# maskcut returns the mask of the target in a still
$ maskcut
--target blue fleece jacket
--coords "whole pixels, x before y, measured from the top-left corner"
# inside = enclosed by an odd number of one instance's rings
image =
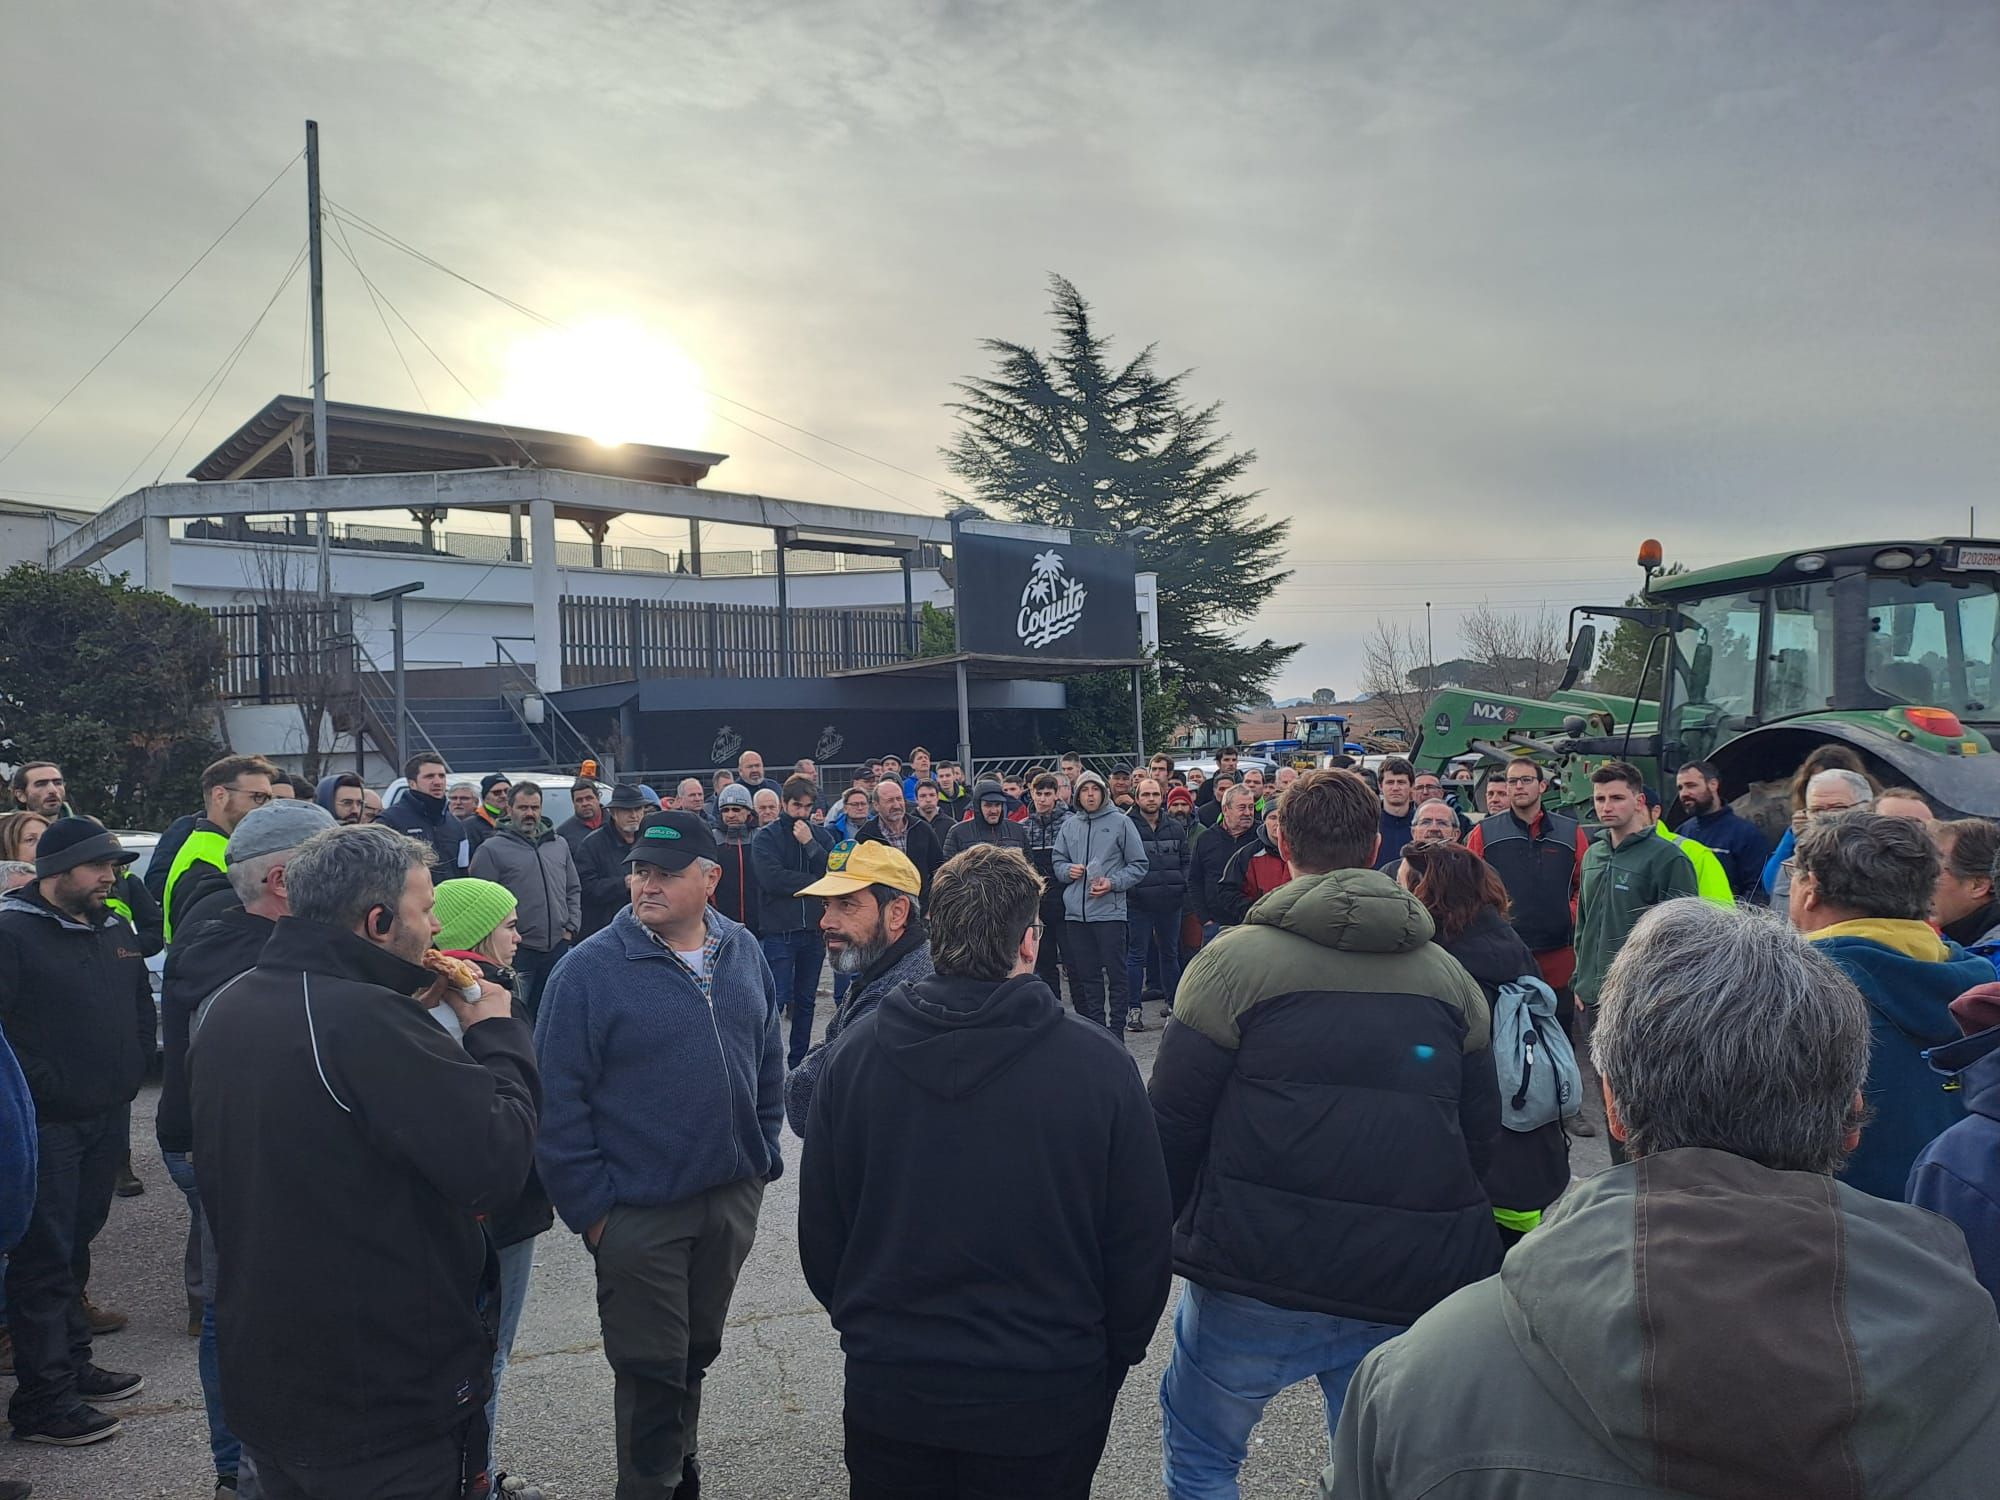
[[[1961,1032],[1949,1009],[1950,1002],[1972,986],[1994,982],[1993,964],[1940,938],[1936,943],[1944,958],[1931,962],[1866,937],[1834,936],[1817,940],[1814,945],[1848,974],[1868,1001],[1872,1046],[1864,1097],[1872,1115],[1840,1175],[1852,1186],[1881,1198],[1901,1202],[1913,1163],[1926,1146],[1963,1116],[1962,1094],[1948,1090],[1923,1057],[1924,1050],[1955,1040]]]
[[[781,1172],[783,1055],[776,988],[755,934],[712,908],[706,911],[713,976],[709,996],[683,963],[649,934],[628,907],[559,962],[543,993],[536,1030],[544,1095],[537,1158],[544,1186],[564,1222],[581,1234],[618,1204],[659,1207],[744,1178],[775,1179]]]
[[[36,1194],[38,1151],[37,1117],[28,1085],[4,1034],[0,1032],[0,1255],[17,1243],[29,1225]]]
[[[1908,1202],[1951,1218],[1964,1232],[1977,1278],[2000,1305],[2000,1027],[1992,1027],[1927,1052],[1929,1064],[1938,1074],[1957,1078],[1967,1113],[1923,1149],[1905,1187]]]

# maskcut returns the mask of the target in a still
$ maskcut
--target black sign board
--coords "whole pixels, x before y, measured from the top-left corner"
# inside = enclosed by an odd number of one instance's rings
[[[960,648],[975,654],[1074,660],[1131,658],[1139,654],[1134,551],[1129,547],[1002,537],[966,530],[957,537],[955,592]]]

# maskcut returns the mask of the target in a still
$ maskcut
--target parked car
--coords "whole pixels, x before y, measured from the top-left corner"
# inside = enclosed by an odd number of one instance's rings
[[[1213,777],[1217,769],[1217,762],[1212,752],[1199,757],[1177,759],[1174,766],[1178,770],[1200,769],[1206,777]],[[1239,772],[1254,768],[1262,770],[1268,780],[1274,775],[1279,763],[1269,757],[1244,754],[1239,756],[1238,765]]]

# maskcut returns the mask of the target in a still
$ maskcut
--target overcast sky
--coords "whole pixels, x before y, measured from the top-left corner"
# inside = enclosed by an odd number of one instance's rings
[[[951,381],[978,370],[981,336],[1046,340],[1046,273],[1074,279],[1125,351],[1152,341],[1259,461],[1266,510],[1291,518],[1295,579],[1253,628],[1305,645],[1278,692],[1358,685],[1362,639],[1378,613],[1419,623],[1433,600],[1441,658],[1467,605],[1602,602],[1630,586],[1635,541],[1650,533],[1694,563],[1786,546],[1960,530],[1973,503],[1993,536],[2000,518],[2000,7],[1988,0],[1791,4],[1769,0],[1311,4],[719,3],[97,4],[0,9],[0,451],[46,408],[298,150],[307,115],[321,121],[327,195],[448,264],[562,322],[623,321],[684,354],[708,389],[938,481]],[[303,170],[296,168],[197,273],[0,471],[0,495],[105,498],[152,478],[180,433],[148,452],[249,327],[304,239]],[[531,420],[533,323],[368,239],[352,239],[362,266],[471,391],[461,390],[405,336],[415,377],[436,410]],[[723,419],[733,417],[924,510],[942,508],[927,484],[714,402],[678,405],[651,437],[729,452],[716,485],[855,504],[892,503]],[[293,281],[166,473],[176,476],[274,392],[302,388],[303,279]],[[331,393],[338,399],[411,407],[418,401],[358,280],[336,254],[329,271]]]

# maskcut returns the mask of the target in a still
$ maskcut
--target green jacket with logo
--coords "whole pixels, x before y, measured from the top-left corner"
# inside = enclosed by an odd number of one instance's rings
[[[1698,881],[1694,866],[1682,850],[1647,827],[1614,848],[1607,834],[1591,844],[1583,863],[1575,944],[1576,966],[1573,988],[1578,999],[1586,1005],[1596,1004],[1606,972],[1638,918],[1652,906],[1675,897],[1699,895]]]

